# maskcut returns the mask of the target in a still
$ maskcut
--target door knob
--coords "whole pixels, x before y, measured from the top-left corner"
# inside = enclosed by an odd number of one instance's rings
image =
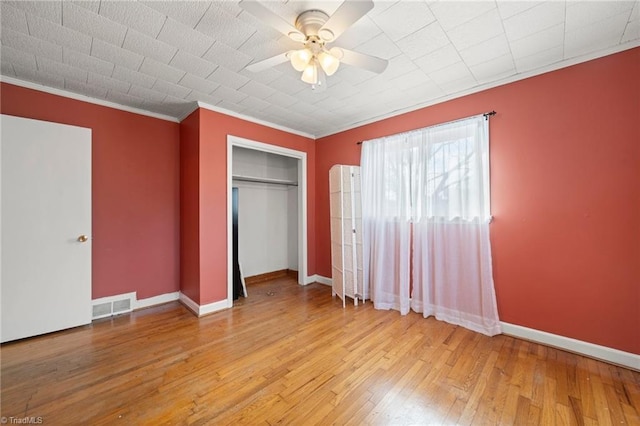
[[[77,242],[78,241],[83,243],[87,241],[88,239],[87,235],[81,235],[77,238]]]

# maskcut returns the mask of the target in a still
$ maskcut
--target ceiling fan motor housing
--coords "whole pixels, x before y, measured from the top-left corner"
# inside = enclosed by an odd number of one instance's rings
[[[324,29],[319,32],[323,25],[328,21],[329,17],[326,13],[320,10],[309,10],[300,14],[296,20],[295,26],[310,40],[312,36],[316,36],[316,43],[319,41],[329,41],[333,39],[333,34],[329,29]]]

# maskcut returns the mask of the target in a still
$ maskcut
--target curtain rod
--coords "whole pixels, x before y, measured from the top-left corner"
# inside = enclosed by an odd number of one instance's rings
[[[487,121],[489,117],[497,114],[495,110],[485,113],[481,114],[487,119]],[[361,145],[363,142],[364,141],[360,141],[356,142],[357,145]],[[463,118],[463,119],[454,120],[452,121],[457,121],[465,119]],[[445,124],[447,123],[443,123],[441,124]]]

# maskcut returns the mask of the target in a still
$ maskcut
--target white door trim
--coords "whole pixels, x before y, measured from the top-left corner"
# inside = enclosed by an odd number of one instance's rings
[[[227,302],[230,307],[233,303],[233,267],[232,262],[233,258],[232,223],[232,192],[233,158],[233,147],[241,147],[295,158],[299,160],[298,175],[298,263],[299,267],[298,276],[298,283],[302,285],[307,284],[307,254],[308,250],[307,245],[307,156],[306,152],[291,149],[278,146],[250,140],[232,135],[227,135],[227,258]]]

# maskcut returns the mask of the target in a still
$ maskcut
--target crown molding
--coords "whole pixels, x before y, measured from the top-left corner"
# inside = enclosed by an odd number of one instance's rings
[[[176,117],[160,114],[137,108],[123,105],[113,102],[94,98],[61,89],[44,86],[36,83],[2,75],[0,75],[0,81],[21,87],[39,91],[76,100],[94,104],[145,116],[178,123],[180,122]]]
[[[279,125],[253,117],[215,106],[197,100],[197,107],[220,113],[250,122],[272,128],[278,130],[315,140],[317,137],[311,134]],[[187,114],[184,118],[193,112],[193,110]]]

